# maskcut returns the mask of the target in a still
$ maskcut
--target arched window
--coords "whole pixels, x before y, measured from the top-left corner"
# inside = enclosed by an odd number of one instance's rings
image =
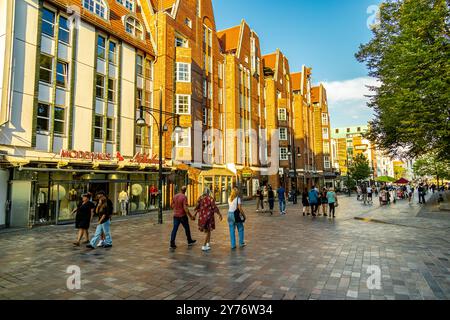
[[[142,39],[143,39],[143,29],[141,23],[135,18],[131,16],[130,16],[126,18],[125,23],[126,32],[127,32],[137,38]]]
[[[134,11],[134,0],[115,0],[119,3],[124,6],[131,11]]]
[[[83,7],[104,19],[107,19],[108,15],[108,9],[106,4],[105,1],[101,0],[83,0]]]

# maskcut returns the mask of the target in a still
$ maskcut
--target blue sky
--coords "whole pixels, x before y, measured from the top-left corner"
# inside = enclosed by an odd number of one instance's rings
[[[374,84],[374,80],[367,77],[367,71],[364,65],[357,62],[353,55],[358,51],[359,44],[368,42],[372,36],[367,24],[368,20],[373,19],[373,6],[379,4],[380,0],[280,0],[276,1],[262,0],[212,0],[214,5],[216,22],[218,30],[224,29],[239,24],[242,18],[257,32],[260,38],[263,54],[273,52],[279,47],[288,58],[290,62],[291,71],[299,71],[304,64],[313,68],[313,84],[323,82],[327,88],[333,127],[364,124],[372,117],[372,110],[366,107],[366,84]]]

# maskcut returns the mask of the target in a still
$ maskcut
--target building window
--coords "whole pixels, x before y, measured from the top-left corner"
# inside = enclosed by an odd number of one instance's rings
[[[208,109],[205,107],[203,107],[203,125],[207,125],[208,123]]]
[[[57,134],[63,135],[65,132],[65,109],[62,107],[55,107],[54,110],[54,133]]]
[[[188,48],[188,40],[178,35],[175,38],[175,46],[177,47],[181,47]]]
[[[109,63],[116,65],[117,63],[117,44],[111,41],[109,43],[109,56],[108,54]]]
[[[50,116],[50,106],[46,104],[39,103],[38,105],[37,120],[37,131],[40,132],[48,132],[49,130]]]
[[[329,154],[330,152],[330,147],[329,142],[324,142],[323,145],[323,153],[325,154]]]
[[[281,108],[279,109],[278,110],[278,120],[281,121],[287,121],[287,112],[285,108]]]
[[[42,15],[42,33],[49,36],[53,38],[54,37],[55,17],[55,13],[45,8],[43,8]]]
[[[221,81],[223,79],[224,65],[221,63],[219,63],[218,66],[218,77]]]
[[[280,150],[280,160],[283,161],[289,160],[288,157],[288,148],[284,147],[281,147]]]
[[[107,8],[105,2],[102,0],[83,0],[83,7],[104,19],[107,19]]]
[[[288,133],[287,128],[279,128],[279,138],[280,140],[287,141],[288,139]]]
[[[102,140],[103,138],[103,116],[101,115],[95,115],[94,130],[94,138],[98,140]]]
[[[112,118],[107,118],[106,120],[107,124],[106,129],[106,138],[108,142],[114,142],[114,119]]]
[[[144,69],[143,68],[143,56],[139,55],[137,55],[136,58],[136,72],[138,76],[143,76]]]
[[[126,20],[125,25],[126,32],[132,35],[137,38],[142,40],[143,38],[143,29],[141,24],[136,18],[132,17],[128,17]]]
[[[189,115],[190,113],[190,95],[176,95],[176,113],[178,114]]]
[[[114,103],[115,101],[115,80],[109,78],[108,81],[108,101]]]
[[[185,21],[185,25],[189,27],[190,28],[192,28],[192,21],[188,18],[186,18]]]
[[[100,99],[104,99],[105,91],[104,93],[105,87],[105,78],[103,75],[99,74],[97,74],[96,77],[96,97]]]
[[[56,82],[57,86],[64,88],[66,88],[68,81],[68,64],[64,62],[60,61],[58,61],[57,64]]]
[[[329,139],[329,135],[328,128],[324,128],[322,129],[323,133],[323,139]]]
[[[117,2],[124,6],[131,11],[134,11],[134,1],[132,0],[117,0]]]
[[[142,102],[143,102],[142,98],[143,100],[143,90],[141,89],[137,89],[136,96],[137,102],[136,100],[137,107],[139,107],[143,105]]]
[[[331,167],[330,157],[328,156],[324,156],[324,168],[326,169],[330,169]]]
[[[106,56],[105,54],[106,50],[106,41],[105,37],[101,36],[98,36],[97,43],[97,57],[104,60]]]
[[[42,54],[40,56],[40,67],[39,80],[46,83],[51,84],[52,82],[53,59],[52,57]]]
[[[190,82],[190,64],[184,63],[176,63],[176,81],[179,82]]]
[[[280,99],[282,98],[282,95],[280,91],[278,89],[277,92],[277,98]]]
[[[176,145],[176,147],[191,147],[190,138],[191,133],[190,132],[190,128],[182,128],[180,132],[178,133],[176,133],[175,141]]]
[[[328,125],[329,121],[328,120],[328,114],[326,113],[322,113],[322,125]]]
[[[70,42],[70,33],[68,23],[68,19],[64,17],[60,16],[59,21],[59,33],[58,37],[59,41],[64,42],[62,43],[69,44]]]

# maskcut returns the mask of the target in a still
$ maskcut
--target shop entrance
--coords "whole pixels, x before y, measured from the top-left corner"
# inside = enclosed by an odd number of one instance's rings
[[[109,182],[91,182],[93,183],[89,183],[89,188],[88,186],[89,193],[90,191],[95,198],[95,196],[96,194],[101,191],[105,192],[106,195],[109,195]]]

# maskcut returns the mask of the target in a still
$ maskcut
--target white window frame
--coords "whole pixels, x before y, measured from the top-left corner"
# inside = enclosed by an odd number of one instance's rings
[[[278,111],[278,120],[281,121],[287,121],[287,109],[285,108],[279,108]]]
[[[125,31],[129,34],[138,39],[143,40],[144,38],[144,29],[141,23],[138,19],[133,16],[127,16],[125,20]]]
[[[329,142],[323,142],[323,153],[326,154],[330,154],[330,146]]]
[[[116,101],[116,79],[108,77],[108,93],[107,98],[108,102],[113,103],[117,102]],[[113,86],[110,86],[110,81],[114,82],[113,83]],[[110,98],[110,92],[112,95],[112,101]]]
[[[106,3],[106,1],[100,0],[83,0],[83,7],[92,13],[106,20],[108,19],[108,7]]]
[[[322,113],[322,125],[328,126],[327,125],[329,124],[328,115],[327,113]]]
[[[105,94],[106,78],[105,76],[99,73],[96,73],[95,84],[96,89],[95,93],[96,95],[96,99],[104,100],[105,98]],[[104,78],[103,79],[103,86],[99,86],[97,81],[98,77]],[[100,89],[100,87],[102,91],[102,95],[100,98],[97,94],[97,89]]]
[[[189,47],[189,43],[188,40],[180,35],[176,35],[175,38],[175,47],[187,48]]]
[[[39,102],[38,104],[38,108],[41,106],[39,105],[46,106],[48,111],[48,115],[46,116],[41,116],[39,115],[39,111],[37,111],[37,119],[39,120],[43,120],[47,122],[47,130],[41,130],[37,129],[37,132],[40,133],[49,133],[51,129],[50,125],[51,109],[51,105],[47,103],[43,103]]]
[[[177,62],[176,65],[176,81],[178,82],[182,82],[186,83],[191,82],[191,64],[187,63]],[[187,65],[187,70],[181,70],[181,66],[186,67]]]
[[[118,53],[117,49],[118,49],[117,43],[113,41],[109,41],[108,46],[108,62],[113,65],[117,65],[117,61]],[[114,51],[111,51],[111,45],[114,45]]]
[[[54,57],[50,56],[46,54],[41,53],[40,55],[40,59],[43,56],[50,59],[51,61],[51,67],[50,69],[43,67],[43,65],[44,64],[40,63],[39,70],[39,81],[43,83],[50,84],[54,83],[53,82],[53,77],[54,59],[55,61]],[[41,70],[43,70],[47,72],[50,72],[50,77],[49,82],[46,81],[41,79]]]
[[[114,143],[115,141],[115,118],[113,117],[107,117],[106,120],[106,127],[105,125],[106,133],[106,141],[109,143]],[[110,129],[108,126],[108,121],[111,120],[112,126]],[[110,133],[112,139],[110,140],[108,140],[108,133]]]
[[[331,169],[331,163],[330,156],[324,156],[324,169]]]
[[[60,60],[57,61],[56,70],[56,83],[57,87],[62,88],[67,88],[69,84],[69,79],[68,75],[69,69],[69,65],[67,62]],[[58,81],[58,76],[62,76],[64,79],[64,84],[59,84]],[[59,73],[58,70],[58,66],[60,63],[63,67],[63,73]]]
[[[94,119],[93,128],[94,126],[94,137],[93,135],[94,140],[103,140],[104,132],[104,121],[103,117],[105,117],[101,114],[95,114]],[[95,135],[96,128],[97,129],[99,129],[101,133],[101,138],[97,138]],[[96,121],[95,121],[97,117],[100,117],[101,119],[101,126],[96,126]]]
[[[61,23],[61,19],[65,19],[69,25],[69,23],[70,23],[68,18],[64,16],[60,15],[58,21],[58,41],[64,44],[69,45],[70,43],[70,31],[68,25],[67,28],[64,28]],[[67,42],[61,39],[60,33],[63,32],[64,32],[68,34],[68,40]]]
[[[329,132],[328,128],[322,128],[322,135],[323,139],[329,139]]]
[[[180,94],[176,94],[176,100],[175,104],[176,110],[176,114],[181,115],[190,115],[191,113],[191,96],[189,95]],[[186,97],[187,101],[187,105],[183,104],[182,107],[180,103],[181,101],[181,99],[185,99]],[[181,107],[184,109],[182,110],[180,108]],[[184,110],[186,108],[187,106],[187,110]]]
[[[184,144],[181,144],[179,143],[180,133],[175,133],[175,146],[179,148],[190,148],[191,146],[191,128],[181,128],[181,129],[183,132],[183,134],[187,132],[187,140],[188,142]]]
[[[286,147],[280,147],[280,161],[288,161],[289,159],[288,152],[288,148]]]
[[[42,34],[48,37],[53,38],[54,38],[55,34],[55,27],[57,15],[54,11],[44,7],[42,10],[44,11],[44,10],[49,12],[53,14],[53,21],[49,21],[45,19],[43,14],[42,12],[42,17],[41,21],[42,25],[45,23],[51,25],[53,30],[53,34],[51,35],[47,34],[42,31]],[[42,29],[43,31],[43,27],[41,27]]]
[[[128,9],[128,10],[133,11],[134,11],[135,5],[135,4],[134,0],[116,0],[117,2]]]
[[[64,136],[66,131],[66,119],[67,109],[63,106],[58,106],[60,105],[54,107],[54,109],[53,114],[56,115],[56,109],[62,109],[64,112],[64,118],[62,119],[56,119],[55,115],[54,117],[53,115],[53,130],[54,134],[60,136]],[[55,127],[55,122],[62,123],[63,127],[63,132],[56,132],[55,129],[56,125]]]
[[[286,127],[283,127],[279,128],[279,140],[282,141],[287,141],[288,139],[288,129]],[[284,132],[284,134],[281,133]]]

